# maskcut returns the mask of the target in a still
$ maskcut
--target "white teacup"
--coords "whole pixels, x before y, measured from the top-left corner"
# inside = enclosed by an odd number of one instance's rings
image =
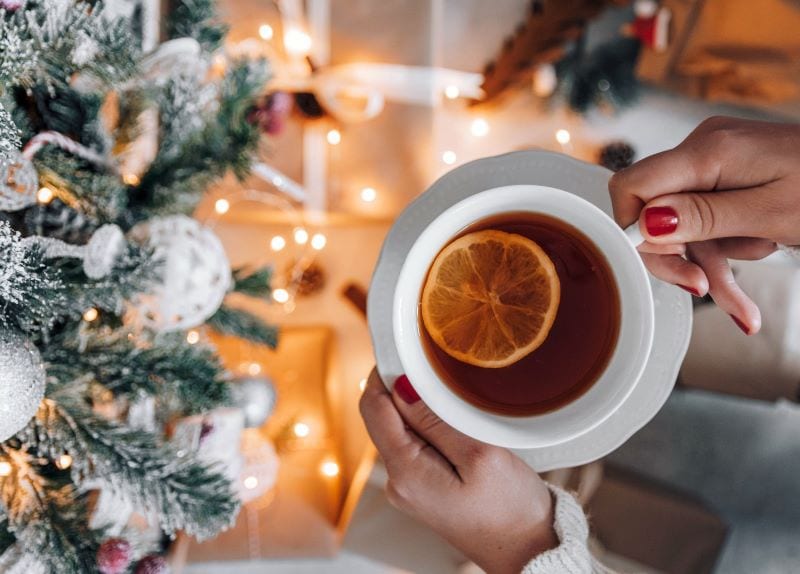
[[[647,273],[635,248],[642,240],[636,225],[624,231],[603,211],[580,197],[558,189],[535,185],[514,185],[492,189],[473,195],[444,211],[421,233],[410,250],[400,273],[394,297],[393,324],[398,353],[405,372],[423,401],[448,424],[466,434],[484,442],[511,448],[535,448],[551,446],[567,441],[596,427],[618,409],[635,387],[646,365],[653,341],[654,313],[652,293]],[[479,409],[458,396],[443,382],[430,362],[423,347],[418,311],[421,292],[427,273],[435,257],[450,240],[470,225],[494,215],[525,211],[545,214],[564,221],[582,231],[605,255],[616,280],[620,297],[620,328],[616,346],[606,367],[594,384],[579,398],[553,411],[540,415],[521,417],[500,415]]]

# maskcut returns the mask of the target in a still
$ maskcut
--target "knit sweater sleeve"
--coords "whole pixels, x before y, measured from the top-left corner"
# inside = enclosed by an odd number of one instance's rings
[[[523,569],[522,574],[582,574],[609,573],[610,571],[595,560],[587,547],[589,530],[587,520],[581,507],[575,498],[567,492],[553,485],[548,486],[555,499],[555,517],[554,528],[560,542],[559,546],[539,555],[534,559]]]
[[[780,249],[792,256],[796,259],[800,260],[800,246],[794,245],[796,246],[779,245]]]

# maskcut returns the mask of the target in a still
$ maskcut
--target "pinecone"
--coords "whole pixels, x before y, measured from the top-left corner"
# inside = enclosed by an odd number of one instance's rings
[[[28,209],[25,215],[25,225],[27,233],[31,235],[44,235],[62,240],[68,243],[83,244],[87,242],[94,229],[93,223],[81,213],[71,208],[57,198],[45,205],[38,204]]]
[[[628,143],[624,141],[612,142],[604,146],[600,151],[598,163],[614,172],[620,171],[622,169],[629,166],[633,163],[635,152],[634,148]]]
[[[311,263],[303,272],[297,283],[297,296],[309,296],[319,292],[324,288],[326,280],[325,273],[322,267],[316,263]]]

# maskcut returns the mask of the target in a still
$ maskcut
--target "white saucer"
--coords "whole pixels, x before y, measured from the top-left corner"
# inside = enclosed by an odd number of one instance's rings
[[[544,151],[522,151],[476,161],[463,165],[443,176],[401,214],[387,235],[371,283],[368,300],[368,320],[379,373],[384,381],[393,381],[404,372],[393,337],[392,310],[396,283],[407,252],[421,231],[445,209],[471,195],[495,187],[519,184],[535,184],[553,187],[577,194],[611,214],[607,183],[611,173],[602,167],[582,162],[560,154]],[[649,361],[640,381],[630,396],[617,411],[597,427],[564,443],[543,448],[519,450],[514,451],[537,471],[576,466],[599,459],[616,449],[655,415],[669,396],[688,346],[691,333],[692,315],[691,296],[678,288],[651,278],[655,307],[655,336]]]

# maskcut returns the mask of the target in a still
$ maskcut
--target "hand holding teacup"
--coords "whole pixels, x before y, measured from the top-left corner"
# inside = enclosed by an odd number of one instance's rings
[[[609,184],[616,221],[625,227],[636,220],[646,241],[640,248],[644,262],[653,274],[698,296],[709,294],[746,334],[755,334],[761,328],[761,316],[758,308],[736,283],[727,259],[759,260],[774,251],[777,244],[800,245],[800,126],[717,117],[704,121],[676,148],[649,157],[614,175]]]

